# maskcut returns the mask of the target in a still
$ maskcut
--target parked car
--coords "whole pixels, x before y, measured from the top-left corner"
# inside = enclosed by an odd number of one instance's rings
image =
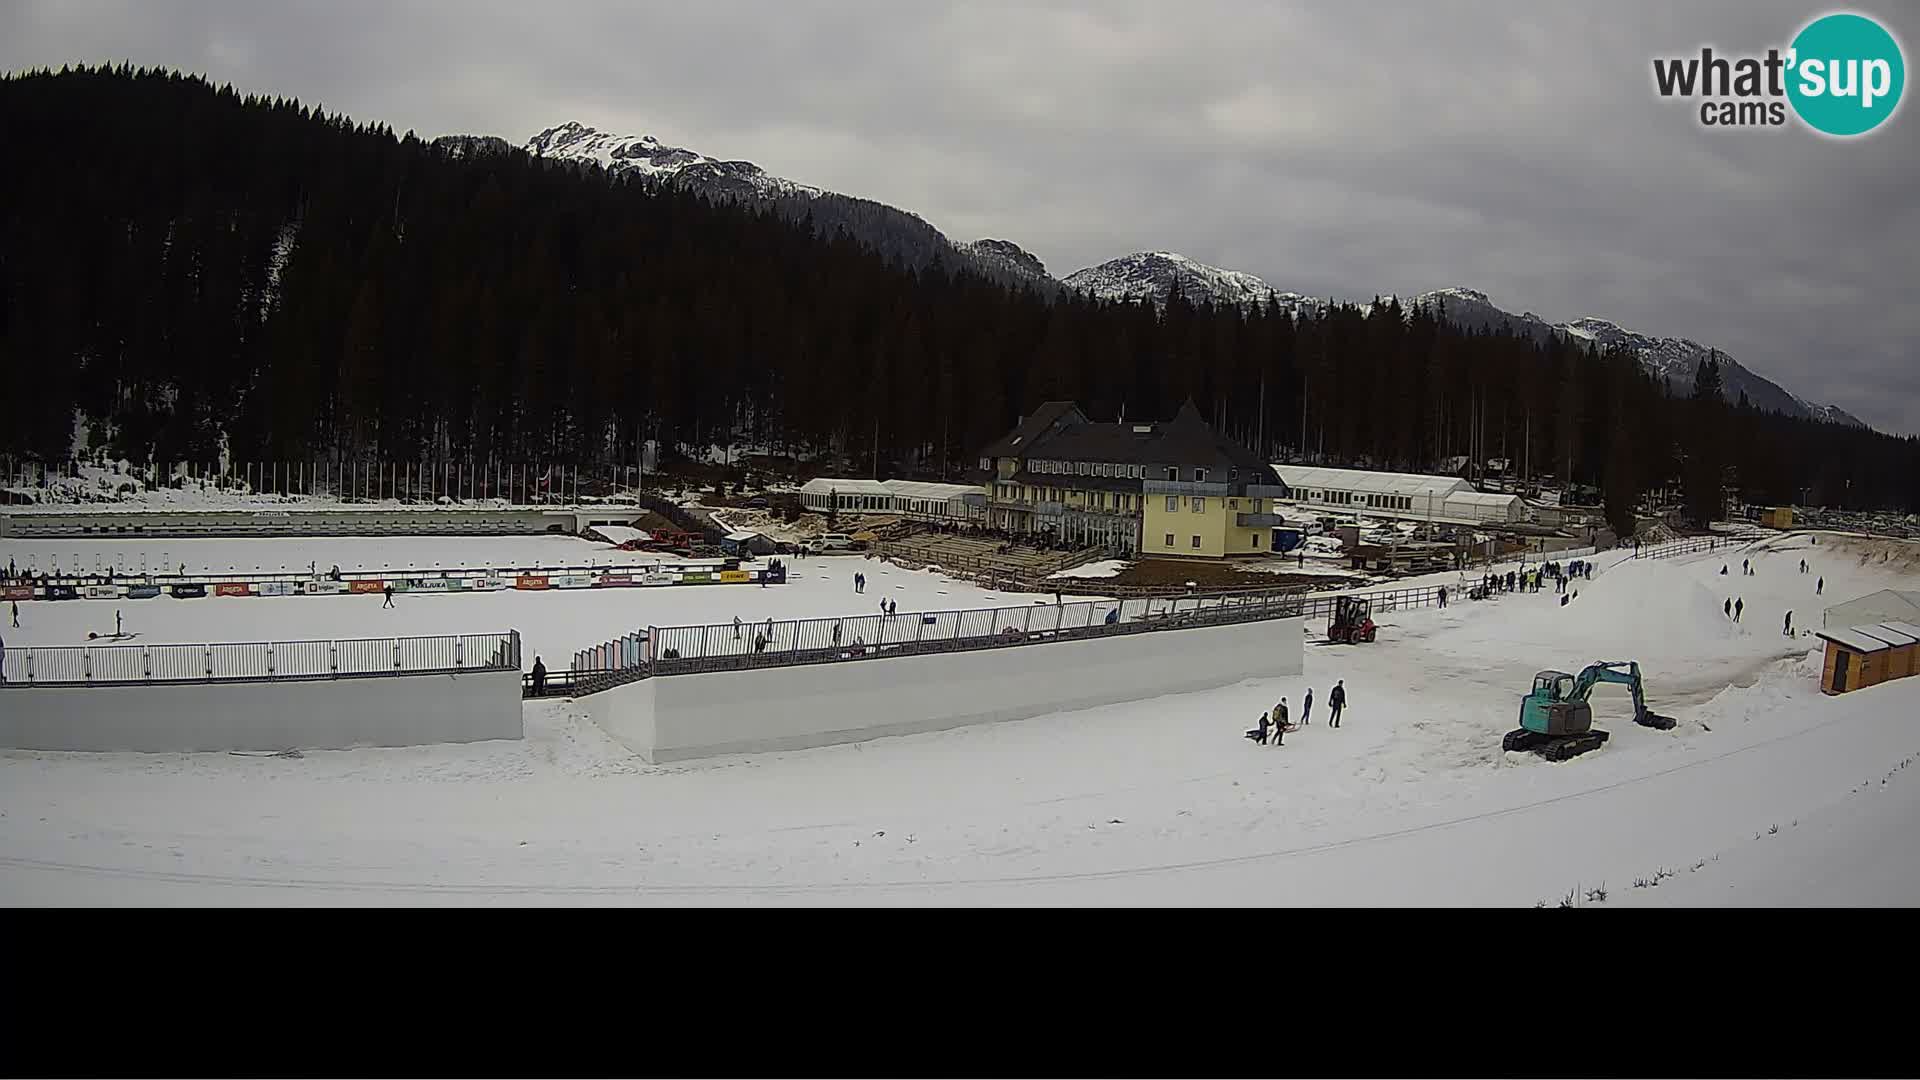
[[[840,533],[824,533],[809,545],[811,551],[820,552],[855,551],[858,546],[856,541],[846,534]]]

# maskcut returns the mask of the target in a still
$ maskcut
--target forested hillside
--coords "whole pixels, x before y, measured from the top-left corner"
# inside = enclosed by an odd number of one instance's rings
[[[93,69],[9,76],[0,91],[0,361],[10,403],[0,453],[64,459],[80,413],[116,455],[210,460],[224,437],[237,458],[631,462],[638,438],[697,445],[734,440],[843,455],[882,474],[960,475],[979,447],[1043,399],[1075,398],[1094,416],[1168,416],[1190,395],[1216,423],[1275,454],[1418,470],[1470,451],[1626,492],[1720,465],[1756,501],[1819,498],[1861,505],[1920,503],[1917,441],[1666,395],[1629,357],[1495,331],[1460,331],[1430,311],[1335,306],[1295,321],[1277,304],[1249,312],[1170,299],[1164,308],[1019,291],[937,262],[916,272],[814,222],[706,199],[679,187],[620,183],[518,152],[469,154],[285,100],[251,98],[177,74]]]

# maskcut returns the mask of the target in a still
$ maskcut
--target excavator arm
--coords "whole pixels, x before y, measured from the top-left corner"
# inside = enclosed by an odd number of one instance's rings
[[[1645,702],[1643,680],[1636,661],[1602,661],[1588,666],[1577,676],[1575,684],[1567,699],[1573,701],[1586,701],[1595,685],[1601,683],[1623,684],[1629,687],[1634,707],[1634,722],[1643,726],[1661,726],[1656,721],[1665,719],[1651,713]],[[1671,720],[1664,726],[1671,727]]]

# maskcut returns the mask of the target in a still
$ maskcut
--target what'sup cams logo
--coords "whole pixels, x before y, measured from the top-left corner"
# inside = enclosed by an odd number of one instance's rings
[[[1904,87],[1904,58],[1899,44],[1890,32],[1871,18],[1851,13],[1834,13],[1817,18],[1800,29],[1786,49],[1769,48],[1764,56],[1724,56],[1705,46],[1697,56],[1653,60],[1654,87],[1661,97],[1698,100],[1698,123],[1709,128],[1779,128],[1789,123],[1789,112],[1817,133],[1842,138],[1864,135],[1882,126],[1897,110]]]

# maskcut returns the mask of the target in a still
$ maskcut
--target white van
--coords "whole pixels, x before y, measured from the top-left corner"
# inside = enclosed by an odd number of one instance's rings
[[[834,533],[826,533],[815,539],[810,546],[811,550],[818,552],[852,551],[856,549],[856,543],[848,534]]]

